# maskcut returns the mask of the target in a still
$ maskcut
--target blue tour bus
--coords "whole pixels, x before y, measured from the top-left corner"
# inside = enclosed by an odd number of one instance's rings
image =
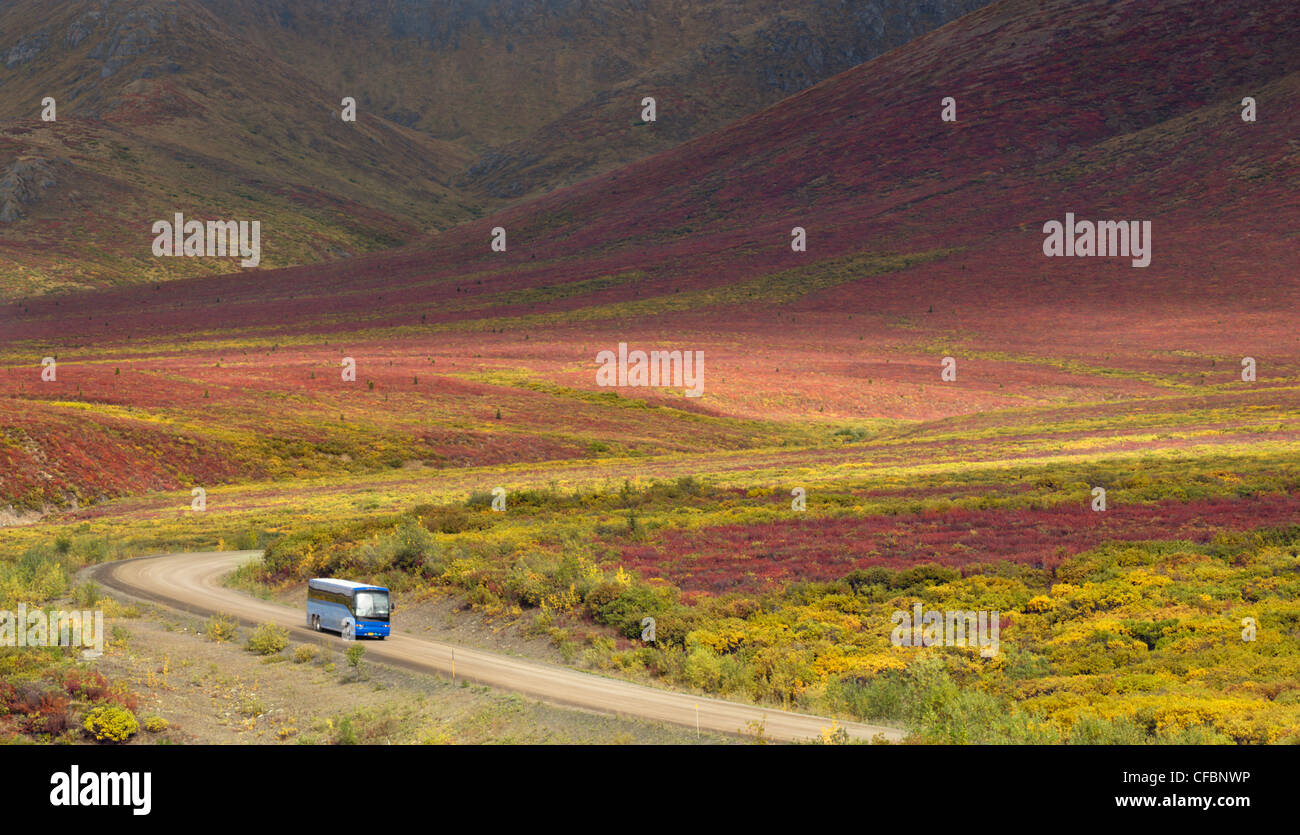
[[[386,638],[389,634],[391,606],[388,588],[329,578],[313,578],[308,581],[307,602],[307,626],[317,631],[326,629],[339,632],[345,639],[368,637]]]

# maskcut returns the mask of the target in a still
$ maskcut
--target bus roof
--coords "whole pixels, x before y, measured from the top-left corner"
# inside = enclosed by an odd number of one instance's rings
[[[344,591],[370,590],[387,592],[388,588],[360,583],[347,580],[332,578],[313,578],[308,581],[309,587],[320,589]]]

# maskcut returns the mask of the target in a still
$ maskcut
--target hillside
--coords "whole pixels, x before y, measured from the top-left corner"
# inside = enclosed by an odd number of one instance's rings
[[[182,211],[191,217],[257,219],[268,229],[262,267],[308,262],[387,247],[429,228],[468,216],[468,209],[445,183],[466,157],[455,147],[365,113],[352,125],[338,119],[339,96],[269,54],[253,49],[227,32],[219,20],[192,1],[134,0],[102,7],[92,2],[6,4],[0,15],[0,32],[28,32],[8,49],[0,74],[5,93],[0,117],[0,267],[6,276],[0,292],[10,297],[56,289],[138,282],[239,269],[234,262],[214,259],[155,259],[150,249],[152,222]],[[57,122],[41,121],[41,101],[49,95],[57,102]]]
[[[632,78],[622,79],[543,125],[527,137],[486,151],[456,182],[470,192],[488,198],[513,198],[548,190],[656,153],[707,133],[886,52],[986,4],[988,0],[962,0],[930,4],[814,0],[802,3],[782,3],[778,10],[751,25],[725,32]],[[656,98],[657,119],[652,123],[642,123],[640,103],[646,95]]]
[[[672,85],[674,95],[699,101],[712,95],[720,112],[702,122],[696,135],[864,61],[988,2],[984,0],[943,0],[921,4],[896,0],[587,0],[465,0],[432,4],[421,0],[314,2],[307,0],[199,0],[239,36],[273,54],[293,56],[295,65],[336,89],[349,89],[367,107],[388,119],[480,152],[526,139],[588,102],[641,82]],[[614,122],[620,126],[633,120],[641,95]],[[630,148],[626,160],[642,154]]]
[[[319,262],[392,247],[489,211],[522,194],[655,152],[727,122],[945,22],[978,2],[961,0],[916,11],[900,0],[829,6],[820,0],[787,5],[770,0],[704,4],[673,0],[638,3],[465,3],[436,8],[413,2],[310,3],[299,0],[134,0],[106,5],[89,0],[50,4],[25,0],[0,7],[0,262],[0,298],[238,270],[230,259],[153,259],[149,247],[151,223],[179,211],[192,217],[257,219],[268,229],[262,268]],[[630,121],[611,109],[581,103],[617,99],[628,83],[671,90],[684,101],[653,138],[620,129]],[[345,125],[338,117],[343,95],[358,100],[359,121]],[[57,101],[58,121],[40,121],[41,103],[49,95]],[[686,117],[708,99],[710,112]]]
[[[745,283],[785,270],[813,271],[838,259],[901,256],[932,260],[941,252],[960,251],[970,279],[991,291],[1079,269],[1098,280],[1159,285],[1161,293],[1217,292],[1184,280],[1165,280],[1175,263],[1206,269],[1206,256],[1241,245],[1240,224],[1250,224],[1253,248],[1284,250],[1297,158],[1286,117],[1295,101],[1300,13],[1281,1],[1258,4],[1248,13],[1173,2],[1158,10],[1141,3],[1041,3],[1013,0],[996,5],[701,139],[393,252],[326,266],[205,280],[159,294],[154,288],[63,301],[64,306],[135,310],[131,332],[174,333],[185,328],[185,313],[171,312],[166,300],[183,295],[198,309],[217,296],[243,327],[271,327],[284,334],[445,322],[623,304]],[[1112,260],[1066,263],[1042,258],[1040,225],[1067,212],[1156,219],[1160,240],[1154,265],[1141,271]],[[32,329],[55,312],[54,302],[32,302],[21,333]],[[1265,117],[1248,125],[1237,117],[1241,97],[1256,95]],[[809,252],[790,253],[789,229],[798,224],[809,229]],[[941,123],[938,101],[947,94],[958,100],[959,122]],[[490,251],[489,229],[508,228],[509,252]],[[352,300],[366,294],[382,295],[384,304],[352,311]],[[1020,253],[997,270],[980,254]],[[769,300],[784,304],[791,294],[777,292]],[[851,271],[827,281],[854,281]],[[119,332],[111,316],[105,336]]]
[[[1243,12],[1191,3],[1078,3],[1005,0],[705,137],[393,252],[324,265],[200,279],[10,304],[3,356],[13,455],[71,459],[32,439],[66,424],[104,440],[127,431],[149,432],[159,468],[132,474],[160,487],[199,471],[224,479],[355,471],[410,462],[455,466],[617,454],[681,453],[840,443],[841,439],[945,432],[950,419],[980,414],[1043,431],[1040,409],[1113,401],[1162,410],[1168,397],[1191,398],[1162,418],[1191,434],[1118,442],[1180,445],[1228,430],[1226,412],[1264,389],[1276,392],[1270,408],[1289,415],[1300,370],[1291,312],[1299,305],[1290,219],[1296,215],[1294,122],[1300,91],[1296,49],[1300,11],[1279,0]],[[621,342],[704,350],[709,370],[704,398],[689,401],[671,389],[596,391],[592,358]],[[1042,224],[1070,211],[1085,217],[1152,220],[1152,265],[1134,269],[1126,259],[1044,259]],[[87,496],[134,490],[112,473],[95,473]],[[51,354],[66,368],[55,385],[35,383],[38,359]],[[338,388],[339,356],[358,358],[360,385]],[[1259,387],[1240,386],[1241,357],[1260,360]],[[939,382],[938,362],[955,355],[962,371],[954,384]],[[1245,94],[1258,98],[1260,121],[1242,123],[1239,104]],[[809,252],[790,252],[790,227],[808,229]],[[939,101],[957,98],[959,122],[940,122]],[[489,229],[508,229],[508,251],[489,251]],[[271,421],[254,416],[253,403],[275,403]],[[189,465],[188,448],[213,458]]]

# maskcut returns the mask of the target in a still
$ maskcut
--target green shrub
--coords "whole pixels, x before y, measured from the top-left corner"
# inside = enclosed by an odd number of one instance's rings
[[[362,566],[375,571],[397,570],[411,574],[420,570],[426,560],[435,550],[432,536],[427,529],[414,520],[407,518],[390,534],[381,536],[361,547],[359,551]]]
[[[287,628],[269,623],[261,623],[254,630],[247,641],[246,650],[264,656],[274,655],[285,649],[289,643],[289,634]]]
[[[829,681],[826,688],[826,696],[829,704],[838,710],[843,710],[858,719],[866,721],[899,720],[902,716],[906,687],[897,675],[882,675],[872,678],[836,678]]]
[[[844,580],[855,594],[874,586],[879,586],[883,588],[888,588],[895,573],[886,567],[874,566],[866,569],[856,569],[845,575]]]
[[[1118,744],[1123,745],[1143,744],[1149,741],[1147,730],[1129,717],[1118,717],[1111,719],[1089,716],[1081,716],[1070,729],[1068,740],[1069,744],[1096,745]]]
[[[204,632],[208,639],[217,642],[227,642],[232,640],[238,635],[238,628],[237,621],[229,615],[223,614],[217,614],[210,617],[206,624]]]
[[[265,713],[266,709],[260,698],[255,695],[249,695],[241,700],[237,708],[239,714],[247,718],[254,718]]]
[[[306,663],[314,660],[319,655],[319,648],[314,645],[308,644],[303,644],[296,647],[294,653],[294,663]]]
[[[453,506],[438,506],[425,504],[414,507],[411,512],[427,531],[454,534],[472,530],[480,530],[491,526],[490,518],[472,517],[462,508]]]
[[[690,652],[686,660],[684,672],[686,680],[692,686],[707,691],[716,692],[720,689],[723,678],[722,660],[718,655],[708,648],[697,648]]]
[[[75,602],[78,607],[86,610],[94,608],[101,598],[101,590],[98,584],[91,580],[87,580],[77,588],[75,595]]]
[[[334,738],[334,744],[341,745],[354,745],[358,744],[358,739],[351,717],[344,717],[339,721]]]
[[[587,602],[594,620],[616,628],[625,638],[639,638],[642,630],[641,620],[648,616],[659,618],[670,604],[663,594],[648,586],[635,583],[614,594],[609,584],[602,584],[593,591]]]
[[[144,720],[144,729],[151,733],[159,733],[167,730],[169,726],[169,722],[161,716],[151,715]]]
[[[236,550],[253,550],[258,548],[264,544],[268,537],[267,532],[258,530],[248,529],[241,532],[236,535],[232,544]]]

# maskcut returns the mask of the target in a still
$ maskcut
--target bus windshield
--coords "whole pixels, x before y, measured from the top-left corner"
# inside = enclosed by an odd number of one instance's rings
[[[390,609],[388,594],[384,592],[372,591],[358,591],[355,596],[355,616],[360,617],[367,617],[388,618]]]

